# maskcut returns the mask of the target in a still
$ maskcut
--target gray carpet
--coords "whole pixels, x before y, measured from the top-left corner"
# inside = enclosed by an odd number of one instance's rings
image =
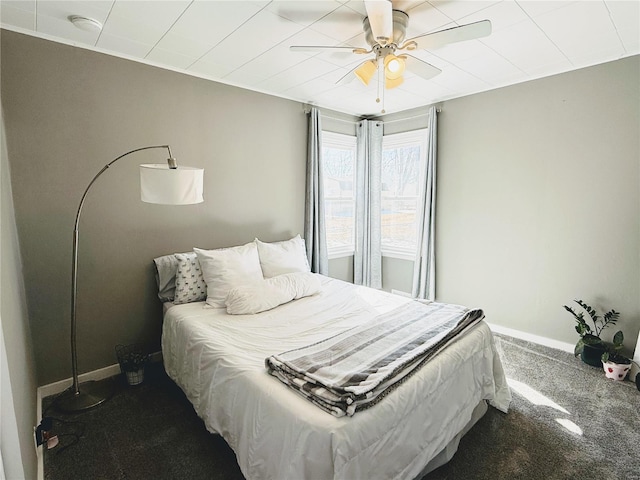
[[[632,382],[615,382],[606,378],[601,370],[584,364],[570,354],[504,336],[497,336],[496,340],[508,377],[520,383],[513,390],[512,410],[506,415],[492,408],[462,440],[452,461],[426,476],[424,480],[531,479],[640,480],[640,394]],[[80,414],[64,415],[51,408],[52,398],[44,399],[45,414],[54,418],[54,431],[62,436],[60,446],[45,452],[45,480],[88,479],[243,479],[233,452],[219,436],[209,434],[182,393],[156,363],[141,386],[127,387],[119,377],[115,396],[103,405]],[[570,420],[569,426],[582,432],[575,434],[556,420]]]

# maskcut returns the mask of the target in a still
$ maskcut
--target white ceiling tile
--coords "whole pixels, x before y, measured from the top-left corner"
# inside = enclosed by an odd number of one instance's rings
[[[618,34],[623,44],[627,54],[635,54],[639,52],[640,46],[640,2],[636,1],[615,1],[607,0],[606,5]]]
[[[538,26],[543,29],[546,35],[570,58],[584,51],[596,50],[612,46],[618,44],[621,48],[621,43],[614,29],[604,2],[575,2],[547,13],[537,16],[534,20]]]
[[[247,87],[255,87],[269,78],[270,75],[266,72],[263,74],[251,75],[237,70],[223,76],[224,82],[229,82],[235,85],[241,85]]]
[[[340,7],[342,4],[333,0],[312,0],[302,1],[275,0],[266,7],[267,10],[277,15],[304,26],[308,26],[314,23]]]
[[[292,45],[334,45],[336,41],[319,33],[309,29],[304,29],[276,46],[249,61],[238,69],[236,74],[246,74],[252,76],[262,76],[266,79],[314,56],[319,56],[324,60],[331,61],[330,56],[326,58],[325,54],[313,52],[295,52],[288,49]]]
[[[218,64],[212,61],[208,61],[201,59],[198,60],[188,68],[188,71],[198,74],[210,77],[214,79],[220,79],[229,74],[233,71],[233,69],[223,65]]]
[[[142,1],[118,0],[114,4],[103,30],[104,33],[144,44],[155,45],[184,11],[189,4],[188,0],[176,1]]]
[[[405,75],[405,82],[399,88],[410,90],[420,97],[429,99],[452,94],[452,90],[443,85],[436,83],[431,80],[426,80],[420,77]]]
[[[529,19],[528,15],[513,1],[509,0],[499,2],[472,14],[464,17],[459,22],[465,24],[490,19],[492,26],[492,33]]]
[[[296,98],[307,99],[312,98],[315,96],[334,89],[335,85],[322,79],[314,79],[312,80],[291,88],[283,92],[285,95]]]
[[[253,77],[261,77],[261,80],[265,80],[270,77],[282,72],[295,65],[309,58],[297,52],[291,52],[287,47],[277,46],[238,68],[233,71],[234,77],[237,77],[245,75]]]
[[[451,90],[455,91],[463,89],[468,89],[472,91],[479,91],[489,86],[488,83],[456,67],[451,66],[443,70],[441,74],[430,80],[433,82],[445,86]]]
[[[146,55],[153,47],[153,45],[144,44],[127,38],[123,38],[102,32],[98,41],[98,47],[116,52],[122,54],[143,59]]]
[[[620,37],[623,43],[624,48],[627,55],[637,54],[640,53],[640,34],[637,29],[633,28],[624,29],[618,30],[619,37]]]
[[[640,20],[640,2],[634,1],[606,0],[605,4],[610,13],[612,19],[616,28],[620,29],[631,28],[638,31]]]
[[[517,4],[531,17],[533,18],[553,11],[559,9],[576,2],[578,0],[517,0]]]
[[[5,6],[25,11],[31,13],[35,15],[36,11],[36,0],[3,0],[0,2],[0,6],[4,7]]]
[[[408,13],[409,11],[422,5],[426,3],[426,0],[395,0],[393,3],[394,8]]]
[[[154,51],[156,48],[169,52],[192,58],[196,60],[208,52],[212,47],[212,45],[204,43],[188,38],[182,37],[174,33],[170,29],[155,46]],[[153,55],[153,50],[149,53]]]
[[[512,63],[503,57],[494,52],[490,53],[486,52],[482,56],[475,57],[456,63],[459,68],[492,85],[496,83],[505,84],[511,81],[524,79],[527,75]]]
[[[360,16],[361,21],[367,14],[366,8],[363,0],[348,0],[350,1],[343,2],[345,6]]]
[[[480,57],[487,55],[492,55],[493,53],[489,47],[477,40],[472,40],[468,41],[450,44],[440,48],[432,50],[434,54],[450,63],[456,63],[465,61],[469,59]]]
[[[104,23],[114,3],[114,0],[98,0],[89,2],[71,1],[64,1],[49,0],[45,1],[38,1],[37,6],[37,15],[45,15],[63,20],[67,18],[71,15],[77,15],[89,17]]]
[[[409,22],[407,30],[407,39],[420,35],[445,28],[447,26],[454,26],[451,19],[429,3],[425,2],[408,11],[409,18]]]
[[[303,29],[301,26],[274,14],[266,10],[262,10],[241,26],[202,58],[206,61],[224,65],[232,69],[238,68],[266,51],[275,44],[279,43]]]
[[[487,1],[479,0],[464,0],[460,1],[440,0],[430,0],[429,2],[448,17],[455,21],[468,16],[497,3],[497,0],[491,0]]]
[[[0,20],[2,24],[31,30],[35,30],[36,26],[35,8],[31,11],[27,9],[18,8],[12,5],[22,2],[4,2],[0,2]]]
[[[190,0],[146,0],[142,1],[132,0],[116,0],[113,5],[111,14],[134,19],[143,23],[152,24],[157,28],[165,30],[170,27],[183,12],[184,12],[191,2]]]
[[[346,41],[362,32],[362,16],[355,14],[350,8],[343,6],[333,11],[322,19],[322,20],[311,25],[310,28],[318,32],[342,42]],[[345,15],[348,17],[353,16],[353,20],[349,21],[345,21]]]
[[[493,33],[492,35],[481,40],[486,45],[525,72],[529,72],[543,65],[569,63],[567,58],[549,38],[532,21],[528,20]]]
[[[568,71],[574,68],[572,64],[567,60],[564,60],[553,63],[542,63],[536,66],[530,66],[527,68],[527,72],[531,79],[549,76]]]
[[[316,58],[310,58],[298,64],[279,74],[274,76],[263,82],[259,86],[268,90],[274,89],[274,91],[281,92],[311,80],[316,77],[321,76],[332,70],[336,70],[336,67],[328,63]]]
[[[195,62],[197,58],[180,54],[173,51],[169,51],[156,47],[147,54],[145,58],[150,61],[181,69],[186,69]]]
[[[205,44],[216,45],[260,11],[262,7],[254,2],[211,1],[197,0],[192,3],[171,28],[170,32],[180,37],[190,39]]]

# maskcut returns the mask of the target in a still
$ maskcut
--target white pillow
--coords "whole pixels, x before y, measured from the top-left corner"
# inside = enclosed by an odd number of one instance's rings
[[[195,252],[180,254],[175,254],[178,264],[177,270],[175,276],[175,296],[173,301],[174,305],[206,300],[207,296],[207,288],[199,262]]]
[[[252,242],[242,246],[212,250],[205,250],[194,248],[201,266],[203,274],[207,287],[207,304],[214,307],[225,307],[225,300],[230,289],[236,287],[261,281],[263,277],[256,244]]]
[[[294,272],[296,273],[285,274],[254,283],[240,286],[230,289],[226,300],[227,314],[253,314],[268,310],[290,301],[315,294],[321,290],[320,280],[316,275],[306,272]]]
[[[305,244],[300,235],[297,235],[290,240],[270,243],[263,242],[256,238],[255,242],[258,248],[259,258],[264,278],[270,278],[287,273],[300,272],[310,272],[310,269],[307,257]]]

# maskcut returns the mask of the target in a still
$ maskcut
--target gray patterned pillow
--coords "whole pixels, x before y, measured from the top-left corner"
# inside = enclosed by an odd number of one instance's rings
[[[176,274],[176,283],[174,304],[182,304],[206,300],[207,296],[207,288],[198,259],[195,252],[174,255],[178,261],[178,268]]]

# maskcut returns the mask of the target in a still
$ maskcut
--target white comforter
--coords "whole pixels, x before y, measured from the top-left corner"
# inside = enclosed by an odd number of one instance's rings
[[[222,435],[236,453],[241,470],[247,479],[408,479],[417,476],[427,463],[444,448],[469,421],[476,405],[483,399],[502,411],[507,411],[511,397],[490,330],[484,321],[442,352],[378,404],[351,417],[336,418],[317,407],[268,374],[264,362],[266,357],[324,339],[405,303],[410,299],[320,276],[323,290],[314,296],[303,298],[256,315],[228,315],[224,309],[204,308],[204,302],[173,306],[165,314],[162,343],[165,368],[170,377],[182,388],[209,431]]]

